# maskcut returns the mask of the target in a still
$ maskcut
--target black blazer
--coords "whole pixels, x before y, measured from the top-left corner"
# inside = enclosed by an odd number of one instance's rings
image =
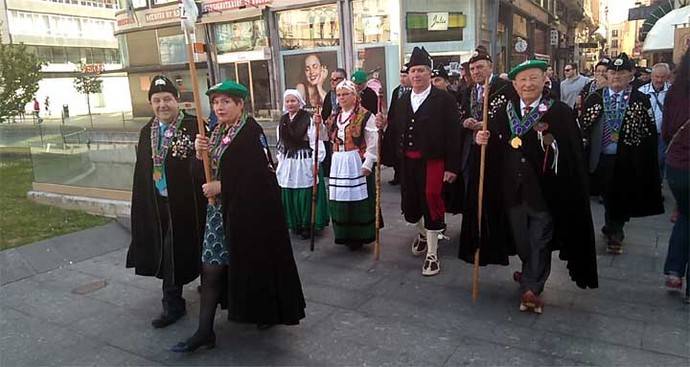
[[[403,138],[408,124],[414,118],[416,150],[420,150],[424,159],[445,159],[445,170],[458,174],[460,170],[461,149],[459,115],[455,98],[448,93],[432,86],[429,95],[416,112],[413,112],[411,104],[411,92],[406,92],[396,105],[395,119],[389,125],[389,129],[394,129],[387,133],[385,138],[394,140],[398,147],[397,153],[400,158],[403,154]]]

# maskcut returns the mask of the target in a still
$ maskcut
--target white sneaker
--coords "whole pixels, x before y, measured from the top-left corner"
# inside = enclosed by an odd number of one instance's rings
[[[424,263],[422,273],[425,276],[433,276],[440,273],[440,261],[436,254],[427,254]]]
[[[427,251],[427,241],[425,237],[420,234],[418,234],[415,238],[412,243],[411,250],[413,255],[416,256],[420,256],[426,253]]]

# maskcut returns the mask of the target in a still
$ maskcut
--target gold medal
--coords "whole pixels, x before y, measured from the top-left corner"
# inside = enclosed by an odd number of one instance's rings
[[[160,169],[158,168],[154,168],[153,176],[153,180],[155,181],[159,181],[162,177],[162,174]]]
[[[522,146],[522,141],[519,136],[517,136],[510,140],[510,144],[512,148],[517,149]]]

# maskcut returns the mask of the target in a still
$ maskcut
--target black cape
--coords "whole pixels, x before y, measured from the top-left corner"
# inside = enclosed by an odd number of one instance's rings
[[[268,152],[261,142],[266,140],[262,129],[253,118],[249,117],[246,123],[221,157],[220,166],[224,228],[230,256],[228,271],[227,296],[230,320],[241,322],[264,324],[297,324],[304,316],[305,302],[281,202],[281,194]]]
[[[600,184],[596,175],[592,176],[592,194],[599,194],[603,190],[609,190],[610,205],[608,209],[615,218],[643,217],[660,214],[664,212],[661,190],[661,177],[658,165],[657,131],[653,112],[648,96],[632,88],[628,107],[621,126],[612,184],[607,188]],[[603,89],[599,89],[588,96],[583,112],[579,119],[582,135],[586,138],[590,172],[595,172],[596,168],[595,163],[601,150],[601,132],[603,120]]]
[[[462,146],[461,149],[461,171],[466,176],[468,172],[478,171],[479,157],[471,157],[479,150],[472,147],[475,147],[473,130],[464,128],[463,123],[467,118],[476,117],[481,121],[484,116],[475,116],[478,112],[472,110],[471,102],[472,94],[475,93],[476,83],[467,87],[465,93],[461,96],[460,109],[460,137]],[[507,100],[515,98],[516,94],[511,82],[505,80],[495,75],[491,80],[489,86],[489,119],[493,118],[500,108],[504,108]],[[477,191],[469,189],[467,181],[463,186],[454,186],[455,192],[453,197],[462,197],[461,202],[463,206],[459,211],[464,213],[469,202],[474,199],[466,196],[476,196]],[[483,104],[483,100],[478,102]]]
[[[179,144],[187,147],[185,158],[179,155],[173,156],[173,147],[168,150],[165,166],[172,232],[173,263],[171,268],[174,273],[175,284],[185,284],[195,279],[199,274],[201,254],[201,246],[205,222],[206,202],[201,187],[204,182],[203,168],[196,161],[193,143],[198,130],[195,116],[185,115],[171,146],[184,140],[186,144]],[[156,190],[152,176],[153,164],[150,137],[153,118],[141,129],[136,153],[137,157],[133,179],[131,213],[131,242],[127,255],[126,266],[130,268],[134,267],[137,275],[163,277],[161,267],[163,248],[163,236],[157,207]]]
[[[553,220],[554,228],[553,238],[549,248],[560,251],[559,258],[567,262],[571,279],[581,288],[597,288],[598,282],[595,243],[588,191],[587,179],[579,130],[569,107],[557,100],[540,120],[549,124],[547,132],[554,136],[559,149],[558,172],[550,168],[553,161],[553,150],[549,149],[546,172],[544,169],[544,154],[536,132],[533,128],[522,137],[524,155],[536,171],[543,196]],[[506,181],[501,172],[504,156],[511,148],[509,142],[511,135],[504,104],[489,121],[490,138],[486,153],[483,213],[480,258],[480,265],[494,264],[509,265],[509,256],[517,254],[506,214],[508,209],[502,194],[504,185],[513,185]],[[469,190],[467,211],[463,217],[459,257],[472,264],[478,241],[477,202],[479,164],[475,163]],[[477,151],[471,156],[478,161],[480,148],[476,144],[472,147]],[[519,100],[514,97],[513,104],[519,106]]]
[[[378,113],[378,97],[376,93],[370,87],[365,87],[359,94],[361,100],[360,103],[364,108],[375,115]]]

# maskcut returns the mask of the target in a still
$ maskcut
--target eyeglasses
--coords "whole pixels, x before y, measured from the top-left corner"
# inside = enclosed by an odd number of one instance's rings
[[[336,81],[344,80],[344,78],[340,77],[336,78],[331,78],[330,80],[335,82]]]
[[[565,68],[564,71],[568,72],[572,70],[571,68]]]

